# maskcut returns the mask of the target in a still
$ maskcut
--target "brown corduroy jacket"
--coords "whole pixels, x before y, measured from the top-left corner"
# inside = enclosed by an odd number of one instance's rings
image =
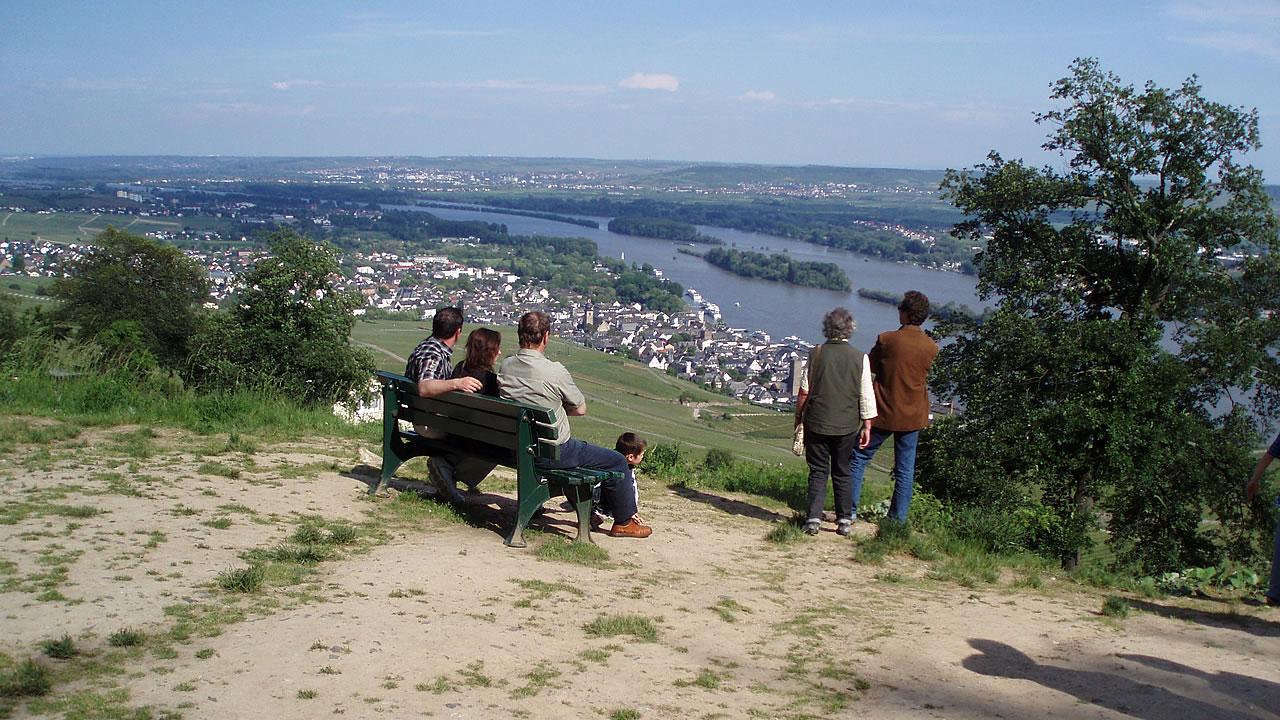
[[[872,424],[876,428],[889,431],[912,431],[921,430],[928,426],[930,408],[926,377],[938,350],[937,344],[916,325],[904,325],[898,330],[880,334],[869,356],[878,413]]]

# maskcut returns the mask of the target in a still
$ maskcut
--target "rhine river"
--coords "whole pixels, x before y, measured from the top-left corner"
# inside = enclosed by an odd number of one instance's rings
[[[589,218],[600,222],[601,229],[496,212],[457,208],[386,206],[426,211],[448,220],[475,220],[506,225],[510,234],[589,238],[597,243],[600,254],[640,265],[647,263],[662,271],[663,276],[699,292],[705,301],[718,304],[727,326],[767,332],[775,342],[792,334],[814,343],[822,341],[821,319],[833,307],[844,306],[852,312],[858,324],[851,342],[863,351],[870,350],[878,333],[898,328],[897,311],[893,306],[860,298],[855,290],[865,288],[900,294],[912,289],[924,292],[936,305],[951,302],[981,308],[975,293],[975,277],[926,269],[914,265],[888,262],[849,252],[780,237],[698,225],[698,232],[723,239],[726,247],[768,253],[785,253],[798,260],[835,263],[847,272],[855,292],[832,291],[740,277],[714,266],[700,258],[676,252],[679,246],[701,253],[710,246],[689,247],[688,243],[618,234],[605,230],[609,218]]]

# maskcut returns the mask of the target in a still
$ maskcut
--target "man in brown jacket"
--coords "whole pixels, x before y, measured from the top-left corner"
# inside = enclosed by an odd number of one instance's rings
[[[926,382],[926,376],[938,351],[936,343],[924,333],[920,327],[929,314],[929,298],[917,291],[908,291],[899,306],[900,330],[880,334],[869,356],[878,413],[873,422],[870,444],[853,452],[851,467],[855,518],[865,470],[881,444],[892,434],[894,440],[895,460],[893,473],[894,487],[889,513],[890,518],[899,522],[906,522],[913,487],[915,454],[919,432],[929,424],[930,405]]]

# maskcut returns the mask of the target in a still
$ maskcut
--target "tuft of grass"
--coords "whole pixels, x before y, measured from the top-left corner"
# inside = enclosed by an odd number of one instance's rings
[[[124,628],[111,634],[108,639],[109,644],[114,647],[130,647],[139,645],[143,643],[145,639],[145,635],[141,632],[130,628]]]
[[[656,642],[658,634],[657,626],[650,619],[637,615],[609,615],[601,614],[593,621],[583,626],[587,634],[594,637],[615,637],[621,635],[631,636],[638,642]]]
[[[355,542],[358,537],[359,533],[355,527],[348,525],[336,525],[329,528],[330,534],[328,540],[329,543],[337,545],[347,545]]]
[[[483,672],[484,661],[477,661],[470,664],[460,673],[469,687],[492,687],[494,684],[494,680]]]
[[[631,708],[622,708],[614,711],[610,716],[610,720],[638,720],[642,717],[638,710]]]
[[[203,648],[195,653],[195,657],[198,659],[207,659],[213,657],[216,653],[215,649],[209,648]]]
[[[240,470],[216,461],[206,461],[197,468],[197,472],[202,474],[220,476],[234,479],[239,478],[241,474]]]
[[[327,535],[322,526],[317,524],[308,522],[298,526],[295,530],[291,537],[292,542],[302,545],[312,545],[324,543],[327,539]]]
[[[318,696],[316,690],[306,689],[301,689],[297,691],[297,698],[306,700],[313,699]]]
[[[63,637],[56,639],[49,639],[41,642],[40,646],[48,657],[55,659],[68,659],[78,654],[78,650],[75,645],[73,640],[69,635],[64,633]]]
[[[211,528],[218,529],[226,529],[232,526],[233,522],[229,517],[225,516],[202,522],[202,524]]]
[[[229,592],[246,593],[252,593],[257,591],[262,587],[265,576],[263,568],[258,565],[252,565],[246,568],[229,568],[218,575],[217,582],[222,589]]]
[[[454,689],[454,685],[445,675],[439,675],[433,683],[420,683],[415,685],[416,690],[422,692],[430,692],[436,695],[439,695]]]
[[[610,567],[608,552],[602,547],[593,543],[579,542],[572,542],[558,537],[549,537],[546,541],[537,546],[534,551],[534,555],[540,559],[602,569]]]
[[[806,518],[803,513],[794,513],[788,521],[776,524],[765,536],[766,541],[781,545],[788,545],[804,539],[807,537],[803,531],[803,527]]]
[[[1106,616],[1118,618],[1124,618],[1128,616],[1130,609],[1129,603],[1124,598],[1114,595],[1110,595],[1105,598],[1101,609],[1101,613]]]
[[[693,680],[677,680],[673,683],[678,687],[684,687],[695,686],[713,690],[719,688],[723,679],[719,673],[709,669],[702,669]]]
[[[0,697],[29,697],[42,696],[48,693],[52,687],[52,674],[48,668],[29,658],[0,675]]]

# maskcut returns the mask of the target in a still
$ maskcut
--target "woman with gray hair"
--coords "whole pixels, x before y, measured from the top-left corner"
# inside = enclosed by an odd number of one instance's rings
[[[877,414],[869,361],[865,354],[849,345],[848,340],[856,326],[853,316],[846,308],[836,307],[823,317],[823,333],[827,341],[811,350],[797,399],[795,421],[797,425],[804,423],[805,456],[809,468],[806,534],[816,535],[820,529],[827,492],[827,480],[829,476],[833,487],[837,521],[837,533],[842,536],[850,535],[853,516],[853,504],[850,462],[855,448],[865,448],[870,440],[872,420]]]

